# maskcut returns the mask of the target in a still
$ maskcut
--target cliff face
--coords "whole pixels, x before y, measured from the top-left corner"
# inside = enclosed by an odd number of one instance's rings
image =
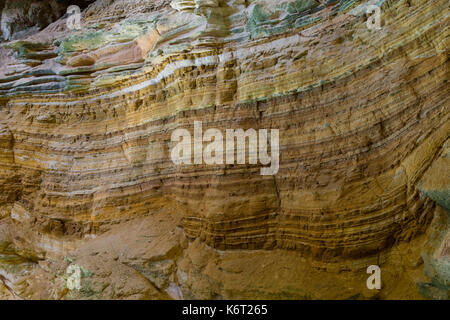
[[[72,1],[66,0],[7,0],[0,0],[0,42],[3,41],[15,40],[27,37],[38,32],[64,15],[69,5],[78,5],[84,8],[94,0],[76,0]]]
[[[98,0],[83,11],[80,30],[67,29],[67,16],[49,25],[45,30],[18,41],[7,42],[0,50],[0,254],[0,295],[6,298],[333,298],[447,298],[450,278],[449,171],[448,1],[333,1],[155,0]],[[261,165],[175,165],[171,158],[173,131],[181,127],[193,132],[196,120],[206,129],[279,129],[280,161],[277,175],[261,176]],[[366,268],[374,263],[382,268],[383,290],[368,291]],[[82,267],[82,290],[68,290],[66,268],[73,265]],[[382,29],[368,29],[366,10],[368,3],[381,7]]]

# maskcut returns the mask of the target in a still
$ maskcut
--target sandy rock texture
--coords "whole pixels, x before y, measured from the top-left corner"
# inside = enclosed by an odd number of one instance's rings
[[[22,15],[3,10],[1,26],[4,38],[9,40],[0,49],[0,298],[11,299],[390,299],[447,299],[450,286],[450,211],[449,140],[450,126],[448,1],[268,0],[97,0],[82,10],[81,30],[68,30],[64,13],[45,18],[46,29],[29,35],[11,32],[7,24]],[[173,165],[171,133],[178,128],[193,130],[194,121],[201,121],[204,129],[278,129],[280,133],[280,168],[275,176],[261,176],[261,165]],[[378,264],[382,271],[382,290],[368,290],[366,268]],[[381,29],[367,29],[365,9],[370,4],[381,8]],[[80,270],[80,289],[68,285],[73,269]],[[28,28],[37,21],[33,12],[30,24],[18,23]]]

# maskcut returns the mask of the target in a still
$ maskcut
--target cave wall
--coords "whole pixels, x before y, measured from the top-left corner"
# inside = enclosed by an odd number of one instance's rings
[[[4,241],[30,253],[34,260],[45,261],[59,268],[63,256],[87,265],[99,284],[106,269],[133,265],[133,279],[148,278],[153,285],[141,288],[141,297],[155,296],[154,286],[175,298],[253,297],[338,298],[343,287],[319,287],[320,279],[325,276],[345,287],[345,296],[374,297],[365,291],[359,271],[374,261],[391,270],[382,298],[441,296],[448,286],[447,271],[448,223],[439,231],[432,219],[448,211],[449,182],[446,158],[449,134],[448,39],[446,1],[379,1],[383,23],[380,31],[366,28],[365,1],[252,1],[132,1],[98,1],[83,10],[82,30],[67,32],[64,18],[29,38],[7,43],[3,50],[11,55],[0,79],[1,211],[8,228]],[[170,158],[172,131],[178,128],[193,129],[194,121],[201,121],[205,129],[280,129],[280,168],[276,176],[261,176],[259,165],[174,165]],[[276,285],[270,275],[282,272],[270,264],[282,259],[288,271]],[[309,285],[306,277],[289,281],[298,268],[315,280]],[[134,232],[132,220],[148,221],[148,229]],[[111,241],[130,254],[101,249]],[[165,236],[146,242],[149,229]],[[99,261],[87,259],[92,252],[100,252]],[[251,269],[255,265],[269,265],[266,271]],[[339,278],[341,270],[351,270],[351,276]],[[42,270],[32,265],[49,277],[55,269]],[[94,297],[106,297],[97,287]]]

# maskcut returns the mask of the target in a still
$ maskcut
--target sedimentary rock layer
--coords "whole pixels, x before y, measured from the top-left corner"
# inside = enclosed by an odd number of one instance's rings
[[[187,238],[201,241],[214,249],[292,249],[323,263],[363,257],[379,253],[401,240],[409,241],[427,229],[436,207],[436,199],[418,188],[423,175],[445,150],[450,131],[449,112],[448,1],[380,1],[376,3],[382,10],[382,29],[368,30],[364,13],[367,1],[287,1],[281,2],[259,1],[98,1],[83,11],[82,30],[68,32],[62,19],[46,29],[54,32],[7,44],[3,52],[15,52],[15,56],[4,60],[0,82],[1,121],[0,126],[0,204],[5,215],[10,215],[27,245],[48,255],[66,253],[73,245],[56,243],[65,237],[84,238],[101,233],[105,226],[158,212],[181,215],[181,225]],[[275,176],[261,176],[259,165],[174,165],[170,157],[172,132],[179,127],[193,131],[194,121],[201,121],[204,129],[278,129],[280,133],[280,169]],[[448,209],[448,171],[442,166],[438,205]]]

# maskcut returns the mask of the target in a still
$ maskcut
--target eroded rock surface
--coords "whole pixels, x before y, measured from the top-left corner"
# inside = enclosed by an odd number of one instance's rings
[[[0,298],[93,299],[240,298],[294,299],[449,298],[449,155],[448,4],[446,0],[426,1],[204,0],[186,1],[98,0],[83,11],[80,30],[68,30],[66,15],[38,33],[5,43],[0,51],[0,249]],[[262,176],[258,165],[173,165],[171,134],[177,127],[192,130],[194,121],[202,121],[204,129],[280,129],[280,168],[276,176]],[[367,267],[376,264],[383,269],[383,290],[367,290]],[[378,30],[367,29],[365,9],[369,3],[381,7],[382,27]],[[82,278],[80,291],[67,286],[69,266],[79,266]]]

